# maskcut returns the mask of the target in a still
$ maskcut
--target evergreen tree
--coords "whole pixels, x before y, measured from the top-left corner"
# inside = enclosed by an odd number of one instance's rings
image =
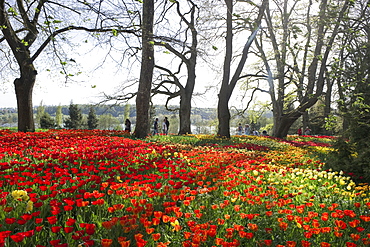
[[[40,127],[43,129],[50,129],[55,127],[55,122],[53,118],[46,112],[43,112],[45,113],[41,116],[40,121]]]
[[[83,126],[82,117],[82,112],[78,105],[74,105],[72,102],[69,107],[69,116],[65,121],[65,127],[69,129],[79,129]]]
[[[88,128],[89,129],[96,129],[98,125],[98,119],[96,115],[95,109],[92,107],[91,106],[88,114],[87,122]]]

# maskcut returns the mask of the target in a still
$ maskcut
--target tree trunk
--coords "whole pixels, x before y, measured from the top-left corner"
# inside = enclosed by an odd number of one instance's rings
[[[154,0],[144,0],[143,3],[143,17],[142,24],[143,22],[142,39],[142,61],[140,75],[139,86],[136,99],[136,106],[137,116],[136,118],[135,137],[140,138],[144,138],[148,135],[150,128],[149,117],[150,101],[150,97],[152,80],[154,65],[154,42],[152,41],[153,31],[154,7]]]
[[[333,88],[334,82],[333,80],[329,78],[329,75],[326,79],[327,81],[327,85],[326,83],[327,88],[325,96],[325,101],[324,114],[324,118],[328,118],[331,114],[331,101]],[[333,134],[332,131],[333,130],[325,130],[327,135],[329,134]]]
[[[273,110],[273,131],[272,135],[276,137],[278,136],[279,131],[280,127],[281,117],[283,114],[283,107],[281,104],[280,99],[274,101],[272,98]]]
[[[25,132],[31,132],[35,131],[35,127],[33,113],[32,95],[33,89],[35,82],[37,73],[32,64],[25,65],[21,65],[21,77],[14,80],[17,103],[18,113],[18,131]]]
[[[191,113],[191,103],[192,93],[190,93],[190,95],[185,92],[183,93],[185,94],[181,95],[180,102],[179,116],[180,124],[179,135],[187,134],[191,134],[191,123],[190,119]]]
[[[180,124],[179,135],[186,134],[191,134],[191,101],[195,83],[195,68],[191,70],[187,70],[191,73],[188,73],[188,78],[186,86],[182,93],[180,97],[180,105],[179,116]]]
[[[232,22],[233,4],[233,0],[225,0],[227,8],[227,13],[226,24],[227,28],[226,33],[226,50],[223,68],[223,76],[221,88],[217,98],[219,98],[218,103],[217,112],[218,110],[218,135],[222,137],[230,138],[230,114],[228,106],[229,100],[230,99],[229,90],[230,70],[232,58],[233,44]]]
[[[306,111],[302,113],[302,126],[304,130],[307,126],[308,128],[310,124],[310,120],[309,116],[308,111]]]
[[[218,119],[219,123],[218,128],[218,135],[222,137],[229,138],[230,138],[230,118],[231,118],[228,105],[229,101],[229,97],[227,97],[227,92],[221,90],[219,94],[218,107],[217,105],[218,115]]]
[[[292,112],[294,113],[287,114],[280,118],[280,122],[279,120],[277,127],[276,125],[276,132],[275,137],[282,138],[286,138],[287,135],[290,128],[293,124],[301,115],[301,114],[297,112]]]

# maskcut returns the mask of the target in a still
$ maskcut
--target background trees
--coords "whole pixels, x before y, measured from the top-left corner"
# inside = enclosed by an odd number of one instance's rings
[[[51,115],[45,112],[41,117],[40,120],[40,127],[43,129],[50,129],[55,128],[55,123],[54,119],[50,116]]]
[[[99,121],[96,115],[95,109],[92,107],[90,107],[89,113],[87,119],[87,120],[88,129],[96,129],[98,127],[98,123]]]

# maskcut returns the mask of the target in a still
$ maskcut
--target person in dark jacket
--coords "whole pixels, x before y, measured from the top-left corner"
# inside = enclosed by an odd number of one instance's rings
[[[158,135],[159,131],[158,130],[158,118],[156,118],[154,122],[154,127],[153,125],[154,130],[153,131],[153,135]]]
[[[125,131],[131,132],[131,123],[129,119],[126,119],[125,122]]]

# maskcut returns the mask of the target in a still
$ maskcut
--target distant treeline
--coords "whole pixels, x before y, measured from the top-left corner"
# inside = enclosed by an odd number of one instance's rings
[[[125,111],[126,105],[99,105],[93,106],[95,105],[82,104],[84,105],[78,105],[82,112],[82,114],[88,114],[91,107],[95,108],[96,115],[101,115],[110,114],[114,117],[119,117],[123,115]],[[192,115],[200,115],[203,120],[212,120],[216,118],[216,108],[192,108]],[[152,116],[161,115],[171,115],[178,114],[178,110],[171,111],[167,110],[165,106],[161,105],[155,105],[152,110]],[[54,116],[56,112],[58,106],[43,106],[46,112],[52,116]],[[130,110],[129,117],[132,118],[136,118],[136,105],[129,105],[129,112]],[[69,115],[69,105],[64,105],[66,106],[62,106],[62,115]],[[0,112],[5,111],[10,112],[8,111],[16,112],[16,109],[11,108],[1,109],[0,107]],[[36,114],[38,106],[34,106],[34,110]],[[176,109],[175,105],[172,109]]]
[[[95,114],[99,120],[99,124],[98,128],[105,129],[115,128],[119,125],[123,126],[125,118],[129,118],[134,126],[136,123],[136,105],[98,105],[80,104],[82,105],[77,105],[83,116],[85,122],[91,108],[91,107],[95,110]],[[234,109],[229,110],[232,114],[231,125],[232,132],[235,132],[235,128],[239,123],[243,124],[252,124],[253,127],[257,129],[270,130],[272,126],[272,115],[271,111],[256,112],[252,111],[242,114]],[[192,128],[196,128],[195,133],[213,133],[217,127],[217,108],[202,108],[192,107],[191,120]],[[162,118],[166,116],[169,117],[171,124],[171,133],[177,133],[179,121],[178,116],[179,113],[176,106],[171,107],[172,110],[167,110],[164,105],[155,105],[150,109],[151,120],[151,124],[157,116],[162,122]],[[40,105],[34,107],[35,120],[37,126],[40,126],[40,115],[39,111],[42,109],[42,114],[46,113],[53,118],[52,119],[56,120],[57,108],[61,107],[62,119],[63,122],[69,115],[69,109],[70,105],[52,106],[48,106],[40,104]],[[17,123],[17,108],[0,108],[0,127],[15,127]]]

